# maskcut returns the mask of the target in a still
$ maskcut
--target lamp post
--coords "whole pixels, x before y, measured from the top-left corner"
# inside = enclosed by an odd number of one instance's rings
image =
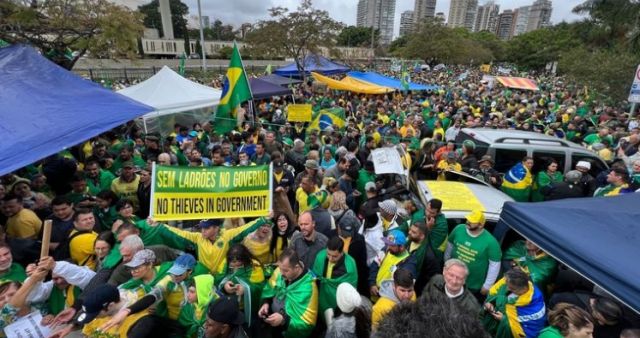
[[[203,72],[206,72],[206,56],[204,38],[203,26],[203,22],[201,12],[201,0],[197,0],[198,8],[198,15],[200,30],[200,40],[201,48],[202,66]]]

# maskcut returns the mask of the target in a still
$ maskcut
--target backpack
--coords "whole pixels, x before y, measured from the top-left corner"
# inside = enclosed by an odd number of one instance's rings
[[[59,245],[55,250],[53,255],[55,260],[58,261],[67,260],[67,261],[71,258],[70,249],[70,244],[73,239],[80,235],[87,234],[92,232],[92,230],[83,230],[81,231],[77,231],[69,236],[62,242]],[[82,265],[87,262],[78,262]]]

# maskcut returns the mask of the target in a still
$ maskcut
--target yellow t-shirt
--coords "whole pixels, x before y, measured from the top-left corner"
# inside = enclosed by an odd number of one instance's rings
[[[95,270],[96,263],[94,253],[94,244],[98,234],[92,231],[93,232],[81,234],[73,237],[69,243],[69,249],[71,258],[74,264],[82,266],[86,266],[93,270]],[[70,237],[79,231],[74,229],[70,234]]]
[[[299,212],[297,213],[301,214],[306,211],[311,209],[310,208],[307,201],[308,200],[308,196],[306,192],[301,188],[296,189],[296,201],[298,202],[299,208]],[[316,187],[315,191],[312,193],[314,193],[320,190]]]
[[[111,186],[111,190],[120,198],[125,198],[131,200],[133,204],[134,210],[137,210],[139,204],[137,196],[137,191],[139,183],[139,177],[137,174],[135,178],[132,182],[128,182],[121,181],[119,177],[116,177],[112,182]]]
[[[269,252],[271,240],[270,239],[262,243],[254,239],[250,236],[245,237],[242,243],[261,264],[266,265],[272,263],[276,261],[271,261],[270,252]]]
[[[24,239],[37,238],[43,223],[33,211],[25,208],[20,211],[15,215],[8,218],[6,225],[7,231],[7,235],[12,238],[19,238]]]
[[[332,274],[335,263],[333,263],[329,262],[327,266],[327,270],[325,276],[325,277],[329,279],[332,278]]]

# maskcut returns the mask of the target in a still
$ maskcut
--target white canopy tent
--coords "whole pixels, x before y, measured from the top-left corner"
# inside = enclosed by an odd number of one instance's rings
[[[196,122],[201,123],[209,121],[213,110],[219,103],[222,91],[196,83],[185,78],[172,70],[165,65],[158,73],[145,81],[133,86],[118,91],[118,93],[155,108],[153,112],[147,114],[142,117],[142,122],[146,133],[160,130],[173,131],[173,124],[178,123],[188,126]]]

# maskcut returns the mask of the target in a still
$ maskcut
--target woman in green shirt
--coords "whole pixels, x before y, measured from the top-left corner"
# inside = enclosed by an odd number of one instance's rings
[[[574,305],[566,303],[558,303],[553,310],[549,311],[548,320],[550,325],[541,331],[538,338],[591,338],[594,330],[593,319],[589,313],[582,309]]]
[[[564,181],[562,173],[557,170],[559,166],[557,160],[553,159],[549,159],[546,163],[546,170],[542,171],[537,174],[533,186],[532,197],[532,201],[537,202],[544,201],[544,196],[543,192],[545,188],[546,188],[552,184]]]

